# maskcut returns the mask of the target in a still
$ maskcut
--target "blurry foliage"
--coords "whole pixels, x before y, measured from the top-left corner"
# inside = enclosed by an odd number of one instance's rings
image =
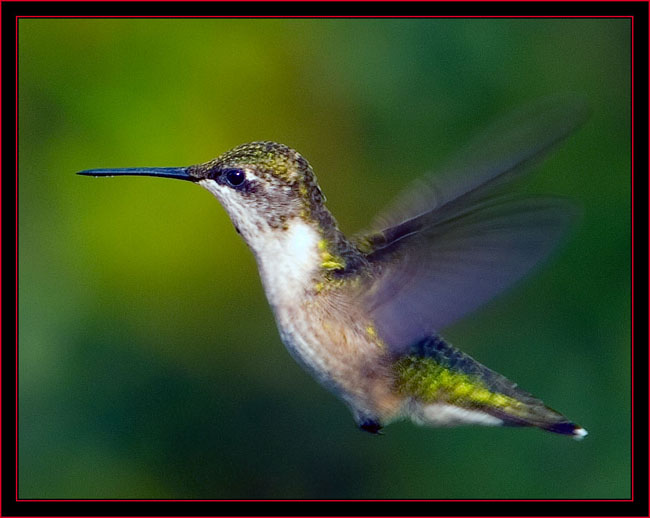
[[[630,495],[630,28],[627,20],[146,20],[22,19],[19,23],[19,485],[20,497],[346,498],[622,498]],[[584,94],[594,115],[530,180],[530,189],[572,197],[583,208],[582,222],[551,264],[444,334],[454,343],[586,427],[591,435],[581,443],[535,430],[474,428],[424,429],[405,422],[389,426],[385,436],[373,437],[357,431],[347,409],[299,368],[283,348],[259,283],[254,260],[212,196],[190,184],[150,179],[96,180],[74,176],[76,170],[103,166],[184,165],[205,161],[240,143],[264,138],[294,146],[310,160],[345,232],[355,232],[410,181],[431,169],[482,125],[527,101],[566,90]]]

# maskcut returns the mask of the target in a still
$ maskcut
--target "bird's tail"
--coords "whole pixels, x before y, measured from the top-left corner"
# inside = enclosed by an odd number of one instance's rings
[[[415,421],[434,426],[448,426],[466,424],[517,426],[534,426],[555,433],[570,435],[579,440],[588,435],[586,431],[517,386],[505,377],[489,369],[436,336],[430,336],[415,345],[408,354],[398,359],[395,365],[396,389],[409,400],[408,412]]]

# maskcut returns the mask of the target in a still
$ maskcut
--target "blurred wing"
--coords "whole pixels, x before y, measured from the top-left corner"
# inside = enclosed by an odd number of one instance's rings
[[[383,339],[399,351],[417,340],[450,324],[496,295],[521,277],[550,253],[566,229],[575,212],[566,201],[554,198],[505,196],[502,189],[539,162],[545,153],[585,119],[586,106],[577,99],[549,99],[520,111],[496,124],[467,146],[458,159],[431,179],[421,182],[400,198],[393,210],[378,220],[391,225],[383,230],[360,237],[356,240],[379,276],[365,296],[365,302]]]
[[[533,266],[550,253],[570,222],[573,212],[570,205],[559,198],[525,198],[496,201],[414,233],[370,255],[370,259],[378,266],[380,273],[379,279],[368,293],[366,302],[380,334],[385,341],[398,351],[408,347],[419,339],[445,327],[490,299],[527,273]]]
[[[395,200],[393,204],[380,214],[373,223],[373,229],[387,229],[417,217],[435,217],[436,210],[443,207],[448,211],[457,206],[467,207],[506,186],[537,166],[553,147],[564,139],[586,119],[589,112],[586,102],[580,97],[566,95],[546,98],[518,110],[487,127],[461,148],[454,158],[432,175],[418,181]]]

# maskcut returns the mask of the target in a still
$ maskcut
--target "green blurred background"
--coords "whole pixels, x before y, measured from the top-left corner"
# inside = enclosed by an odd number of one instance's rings
[[[626,498],[630,496],[630,29],[628,20],[229,20],[221,19],[145,20],[21,19],[19,27],[19,497],[322,498]],[[583,220],[552,262],[512,290],[443,334],[453,343],[588,428],[590,436],[582,443],[536,430],[476,428],[425,429],[406,422],[390,425],[379,438],[357,431],[347,408],[313,381],[284,350],[260,284],[254,260],[214,198],[190,183],[145,179],[94,179],[75,176],[74,171],[97,167],[184,165],[205,161],[238,144],[259,139],[277,140],[298,149],[312,163],[334,214],[346,232],[358,231],[401,189],[455,151],[474,130],[528,101],[567,90],[584,94],[593,108],[592,118],[555,153],[529,182],[530,190],[569,196],[583,207]]]

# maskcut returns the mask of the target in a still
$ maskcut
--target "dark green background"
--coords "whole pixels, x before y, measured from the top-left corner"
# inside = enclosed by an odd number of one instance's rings
[[[629,20],[142,20],[22,19],[19,23],[19,493],[21,497],[326,498],[626,498],[630,493],[630,31]],[[381,438],[358,432],[346,407],[315,383],[285,352],[262,290],[253,258],[214,198],[190,183],[150,179],[94,179],[75,176],[74,171],[96,167],[184,165],[205,161],[242,142],[268,138],[292,145],[310,160],[345,232],[358,231],[409,182],[431,169],[482,125],[520,105],[546,95],[575,91],[587,97],[594,113],[529,182],[531,190],[569,196],[583,207],[582,222],[551,263],[511,291],[444,333],[449,340],[590,430],[583,443],[537,430],[477,428],[425,429],[406,422],[390,425]]]

